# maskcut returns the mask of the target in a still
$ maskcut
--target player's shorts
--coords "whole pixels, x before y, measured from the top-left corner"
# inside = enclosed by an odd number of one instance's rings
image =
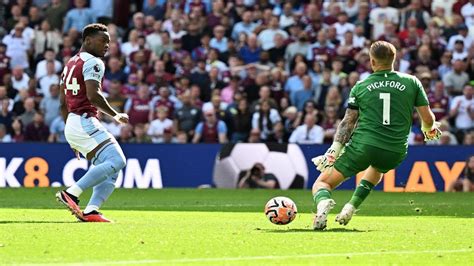
[[[370,145],[359,143],[351,143],[345,147],[343,152],[334,164],[335,169],[342,173],[346,178],[354,176],[358,173],[365,170],[370,166],[374,167],[378,172],[385,173],[397,167],[405,158],[407,154],[406,152],[396,152],[383,149]]]
[[[64,131],[65,137],[71,148],[75,149],[81,153],[85,157],[101,143],[108,139],[114,139],[113,135],[111,135],[99,121],[96,117],[89,117],[85,114],[81,116],[73,113],[69,113],[68,118],[66,122]]]

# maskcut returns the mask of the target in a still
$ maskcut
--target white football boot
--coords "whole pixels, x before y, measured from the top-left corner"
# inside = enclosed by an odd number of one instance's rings
[[[336,204],[334,200],[332,199],[327,199],[320,201],[317,206],[317,212],[314,219],[313,225],[313,229],[316,230],[322,230],[326,228],[327,224],[327,217],[330,211]]]
[[[336,222],[337,222],[342,225],[347,225],[356,211],[356,209],[352,204],[348,203],[343,207],[343,208],[340,213],[336,216]]]

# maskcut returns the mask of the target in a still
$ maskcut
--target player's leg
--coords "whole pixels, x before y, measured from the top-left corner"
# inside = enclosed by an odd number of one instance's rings
[[[67,189],[66,191],[76,197],[80,196],[84,190],[95,186],[101,183],[107,179],[107,177],[111,176],[119,172],[123,168],[125,167],[125,157],[120,147],[116,142],[112,141],[112,142],[106,144],[102,149],[98,151],[94,159],[98,160],[99,163],[89,169],[84,176],[77,181],[76,184]]]
[[[90,200],[87,206],[84,211],[84,220],[87,222],[110,222],[110,220],[104,217],[99,211],[99,210],[103,203],[107,200],[114,190],[116,181],[119,173],[114,174],[114,175],[107,177],[107,179],[101,183],[93,187],[93,192]]]
[[[327,223],[327,217],[330,211],[335,205],[335,201],[331,197],[331,191],[344,181],[344,176],[336,169],[333,168],[321,173],[313,185],[312,189],[313,197],[317,209],[313,224],[313,229],[317,230],[321,230],[325,228]]]
[[[336,221],[343,225],[347,225],[347,224],[351,219],[357,209],[367,197],[370,193],[374,186],[379,183],[384,173],[381,173],[376,169],[374,167],[370,166],[365,172],[363,177],[359,184],[355,190],[352,197],[349,202],[345,205],[340,213],[336,217]]]

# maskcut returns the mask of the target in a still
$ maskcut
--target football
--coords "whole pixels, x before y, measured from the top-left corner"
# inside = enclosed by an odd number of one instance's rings
[[[215,184],[218,188],[234,188],[237,186],[239,179],[245,171],[251,168],[254,164],[258,162],[263,164],[267,173],[273,174],[278,180],[281,189],[305,188],[308,178],[308,169],[304,155],[299,146],[295,144],[283,144],[263,143],[257,144],[239,143],[237,144],[231,144],[223,145],[216,158],[214,167],[213,180]]]
[[[281,197],[276,197],[269,200],[265,206],[265,214],[268,219],[274,224],[280,225],[284,225],[288,224],[293,221],[296,217],[297,213],[297,208],[295,203],[289,198],[280,196]]]

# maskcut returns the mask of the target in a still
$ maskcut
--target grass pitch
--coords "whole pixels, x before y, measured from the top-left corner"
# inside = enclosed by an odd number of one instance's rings
[[[449,264],[468,265],[474,261],[474,193],[397,194],[373,192],[347,227],[334,223],[334,217],[351,195],[351,191],[336,191],[334,195],[337,205],[328,221],[328,230],[316,232],[311,229],[313,207],[309,191],[219,190],[212,189],[116,190],[103,209],[104,214],[116,222],[112,224],[98,224],[78,223],[54,198],[55,189],[0,189],[0,264],[50,264],[139,265],[143,264],[158,265],[266,265],[389,264]],[[299,214],[295,221],[285,227],[271,224],[263,214],[263,206],[272,196],[288,196],[297,203]],[[84,204],[90,194],[82,196]]]

